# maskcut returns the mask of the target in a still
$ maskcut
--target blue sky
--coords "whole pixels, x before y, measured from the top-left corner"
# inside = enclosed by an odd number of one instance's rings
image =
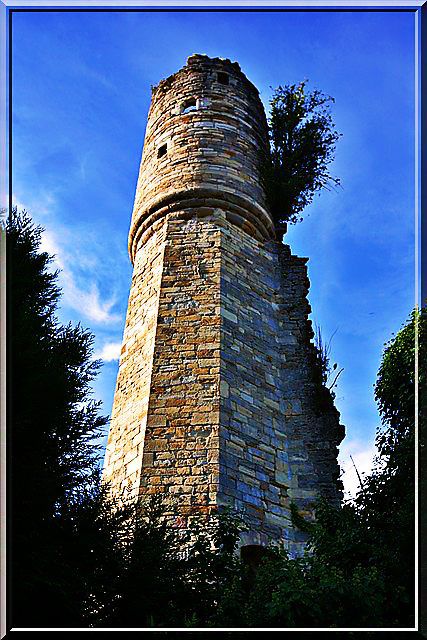
[[[79,321],[96,335],[96,352],[106,362],[94,386],[95,395],[104,401],[104,412],[110,414],[118,363],[116,359],[122,335],[132,268],[127,255],[127,237],[150,98],[150,86],[182,67],[193,52],[234,59],[258,89],[267,110],[271,87],[308,78],[309,85],[335,97],[333,112],[340,139],[332,172],[341,178],[342,188],[316,196],[302,223],[290,227],[286,240],[297,255],[309,257],[310,296],[313,322],[319,325],[326,340],[332,336],[331,359],[345,369],[339,380],[336,402],[348,431],[341,453],[345,487],[354,492],[355,476],[348,457],[351,452],[360,471],[369,469],[375,429],[379,421],[372,391],[384,344],[406,319],[414,303],[414,19],[411,13],[374,12],[168,13],[126,12],[17,13],[13,17],[13,191],[16,204],[26,207],[36,221],[45,227],[44,247],[56,256],[64,292],[59,316],[62,321]]]

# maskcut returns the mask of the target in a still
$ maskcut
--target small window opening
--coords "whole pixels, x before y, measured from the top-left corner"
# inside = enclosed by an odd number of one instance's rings
[[[190,99],[185,102],[182,107],[181,112],[182,113],[184,114],[197,110],[197,103],[196,99]]]
[[[218,72],[217,75],[217,79],[220,84],[227,85],[229,84],[229,75],[226,73],[222,72]]]
[[[157,157],[160,158],[166,155],[167,153],[167,143],[165,143],[158,148]]]

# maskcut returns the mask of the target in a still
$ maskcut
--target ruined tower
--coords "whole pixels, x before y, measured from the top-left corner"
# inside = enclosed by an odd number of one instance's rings
[[[266,544],[270,539],[284,541],[289,549],[298,544],[298,535],[290,525],[290,501],[309,514],[315,499],[322,494],[335,503],[342,498],[336,449],[344,434],[330,396],[319,402],[307,293],[306,259],[293,256],[277,235],[261,187],[260,158],[268,145],[266,116],[256,88],[242,73],[237,62],[193,54],[182,69],[154,87],[129,236],[129,251],[134,268],[103,476],[117,495],[127,488],[134,497],[160,492],[169,506],[172,524],[184,527],[189,513],[206,513],[226,505],[242,513],[249,526],[243,544]]]

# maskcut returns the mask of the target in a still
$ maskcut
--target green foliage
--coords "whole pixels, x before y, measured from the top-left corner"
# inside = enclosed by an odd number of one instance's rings
[[[285,222],[294,223],[302,219],[301,213],[306,206],[312,202],[315,193],[324,188],[329,188],[340,184],[340,180],[330,174],[328,167],[334,158],[335,146],[341,134],[337,133],[330,112],[330,105],[335,100],[318,90],[307,92],[306,87],[307,81],[303,81],[298,84],[280,86],[276,89],[270,102],[269,130],[271,153],[265,163],[263,173],[268,205],[278,228]]]
[[[393,584],[399,584],[403,594],[400,609],[410,615],[413,604],[414,577],[415,511],[415,398],[416,385],[415,368],[416,352],[418,361],[418,387],[419,391],[418,414],[420,428],[425,427],[427,359],[426,343],[427,323],[427,311],[424,307],[421,311],[415,310],[406,324],[390,342],[386,344],[375,388],[375,394],[383,424],[377,431],[376,444],[378,452],[373,472],[364,481],[363,489],[358,495],[356,501],[360,515],[371,535],[377,542],[372,552],[377,563],[381,563],[388,578]]]
[[[64,505],[60,514],[55,519],[55,546],[57,550],[57,561],[54,575],[58,576],[57,583],[62,592],[61,602],[67,603],[67,610],[62,606],[55,616],[59,623],[54,626],[82,626],[105,625],[110,619],[118,604],[120,594],[119,583],[123,573],[129,546],[132,535],[131,525],[135,507],[131,505],[119,505],[110,498],[106,486],[102,486],[99,477],[94,476],[92,484],[88,485]],[[48,627],[52,625],[51,618],[47,613],[45,604],[43,608],[43,615]]]
[[[90,386],[100,363],[91,359],[93,336],[79,326],[60,325],[55,316],[60,291],[56,283],[57,273],[49,271],[51,257],[40,249],[41,229],[33,225],[27,213],[18,214],[16,208],[6,225],[6,241],[8,276],[8,401],[9,419],[8,444],[12,457],[9,509],[13,540],[13,618],[15,626],[31,625],[46,616],[46,602],[50,601],[53,612],[51,617],[53,625],[56,617],[65,616],[75,619],[75,608],[70,599],[64,595],[68,588],[59,572],[63,550],[60,543],[60,516],[67,504],[92,484],[97,465],[97,446],[95,442],[107,420],[98,415],[99,404],[90,399]]]
[[[233,578],[229,580],[219,599],[217,611],[211,623],[220,626],[305,628],[310,627],[328,627],[381,626],[384,621],[383,613],[387,595],[382,576],[376,567],[364,567],[357,564],[349,570],[335,562],[328,562],[325,557],[319,558],[314,554],[307,554],[300,558],[291,558],[282,547],[271,547],[265,555],[255,574],[242,564],[236,568]],[[312,530],[313,540],[317,534]]]
[[[388,428],[379,430],[377,437],[377,445],[379,453],[382,457],[387,459],[387,463],[393,470],[398,462],[394,457],[401,450],[396,446],[414,436],[415,408],[415,374],[416,334],[418,345],[418,382],[420,394],[420,402],[419,407],[423,413],[421,417],[425,417],[425,388],[427,365],[426,335],[427,327],[427,311],[423,307],[420,311],[414,310],[409,321],[405,326],[386,346],[375,387],[375,394],[383,424]]]
[[[384,598],[381,587],[381,583],[375,570],[365,571],[358,567],[348,575],[341,567],[327,564],[319,561],[313,556],[290,559],[284,551],[279,549],[274,556],[267,560],[257,573],[248,602],[247,613],[249,626],[306,627],[347,627],[374,624],[380,624],[379,611]]]
[[[60,325],[55,316],[60,291],[56,283],[57,274],[49,271],[51,258],[47,253],[39,251],[41,229],[34,226],[26,213],[18,214],[15,209],[12,219],[7,223],[6,232],[8,259],[8,310],[9,314],[8,333],[10,348],[10,394],[13,422],[12,441],[15,468],[26,472],[16,474],[13,485],[23,517],[28,521],[28,511],[37,521],[52,516],[61,505],[69,492],[78,490],[86,484],[87,476],[97,467],[95,438],[100,435],[108,419],[98,416],[99,404],[90,399],[90,385],[101,364],[91,359],[93,336],[80,326]]]
[[[229,580],[233,579],[239,562],[235,553],[241,528],[239,520],[229,513],[213,514],[208,521],[195,515],[188,529],[182,530],[168,526],[160,500],[154,496],[148,503],[135,505],[132,517],[131,535],[127,539],[127,547],[117,585],[118,592],[117,605],[111,612],[107,623],[112,626],[156,627],[171,626],[199,626],[207,623],[214,617],[218,602]]]
[[[333,402],[335,395],[334,389],[337,385],[337,381],[344,368],[338,369],[337,363],[330,365],[330,359],[331,343],[334,333],[331,337],[328,342],[324,342],[321,332],[320,327],[316,327],[315,343],[310,345],[309,356],[311,365],[310,369],[314,386],[313,394],[314,408],[318,415],[322,415],[326,411],[334,411],[335,409]]]
[[[314,525],[315,524],[303,518],[300,513],[297,505],[295,502],[291,501],[290,505],[291,519],[292,526],[297,529],[305,533],[310,533]]]
[[[293,526],[304,530],[308,538],[306,555],[294,559],[281,547],[267,548],[258,567],[245,565],[236,554],[242,522],[227,510],[206,520],[193,515],[188,530],[168,526],[161,501],[155,497],[146,504],[114,504],[100,482],[93,439],[106,420],[98,416],[98,405],[88,400],[89,386],[99,366],[91,360],[92,337],[84,329],[60,326],[54,315],[60,292],[56,284],[56,274],[49,272],[49,255],[39,252],[40,230],[34,227],[27,216],[15,214],[7,229],[10,286],[9,319],[12,425],[9,435],[13,453],[11,507],[13,546],[13,626],[176,627],[413,627],[414,577],[414,441],[415,359],[418,355],[420,422],[426,419],[426,309],[413,313],[408,323],[386,347],[374,390],[383,424],[377,435],[378,456],[373,473],[366,478],[356,500],[337,509],[320,500],[314,522],[306,522],[298,512],[298,505],[291,504]],[[319,378],[323,385],[327,384],[328,352],[320,348]],[[418,335],[418,353],[414,345]]]
[[[345,504],[340,510],[334,510],[324,502],[319,505],[316,514],[316,524],[312,531],[309,546],[315,560],[323,565],[339,567],[349,576],[359,567],[359,571],[371,572],[375,570],[385,597],[377,614],[386,626],[413,626],[414,605],[415,485],[415,356],[418,355],[419,411],[420,426],[424,423],[426,412],[425,386],[427,369],[426,346],[427,310],[423,309],[412,313],[408,322],[385,347],[375,387],[375,395],[383,425],[378,429],[376,443],[378,453],[372,473],[366,477],[354,503]]]
[[[123,536],[125,544],[122,564],[116,583],[116,606],[105,612],[107,616],[106,623],[110,626],[129,626],[137,627],[164,626],[169,620],[173,621],[180,606],[181,595],[179,587],[182,572],[179,551],[178,537],[175,530],[167,527],[158,500],[154,499],[143,508],[141,505],[134,505],[128,524],[127,535]]]

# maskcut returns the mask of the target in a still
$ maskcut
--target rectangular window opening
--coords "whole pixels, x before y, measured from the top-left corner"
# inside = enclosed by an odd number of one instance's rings
[[[196,99],[193,98],[188,100],[182,105],[182,110],[180,111],[184,114],[197,110],[197,104]]]
[[[217,78],[218,82],[224,85],[228,85],[229,83],[229,75],[226,73],[222,72],[218,72],[217,74]]]
[[[157,157],[160,158],[166,155],[167,153],[167,143],[165,143],[158,148]]]

